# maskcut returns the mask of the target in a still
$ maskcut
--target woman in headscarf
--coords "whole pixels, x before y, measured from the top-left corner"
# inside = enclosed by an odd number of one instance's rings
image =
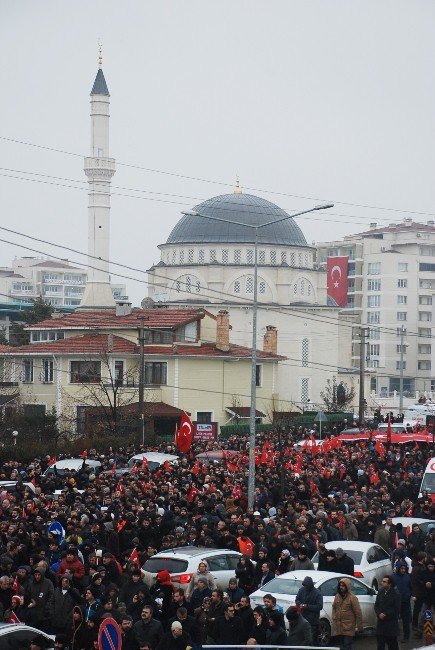
[[[246,594],[250,594],[253,590],[253,585],[255,570],[254,564],[253,563],[248,555],[244,554],[240,558],[235,571],[236,576],[238,580],[238,584],[241,589],[243,589]]]
[[[291,559],[290,552],[288,549],[283,549],[279,557],[277,567],[277,571],[276,571],[278,575],[281,575],[289,571],[289,567]]]
[[[208,568],[208,564],[205,560],[201,560],[198,566],[197,572],[193,575],[191,580],[185,592],[186,600],[190,600],[193,590],[197,587],[197,583],[199,578],[204,578],[207,580],[207,584],[208,588],[212,591],[217,588],[216,582],[214,576],[210,573]]]

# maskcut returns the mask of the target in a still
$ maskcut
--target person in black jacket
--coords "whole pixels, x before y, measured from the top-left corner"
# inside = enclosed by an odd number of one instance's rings
[[[235,572],[239,587],[244,590],[244,592],[248,594],[252,592],[253,588],[254,576],[255,572],[255,568],[251,560],[248,555],[242,555],[237,565]]]
[[[134,633],[133,628],[133,621],[132,617],[127,614],[121,617],[121,626],[122,650],[137,650],[138,646]]]
[[[326,562],[324,567],[323,568],[324,571],[334,572],[338,572],[337,567],[337,562],[336,553],[334,549],[326,549]]]
[[[313,644],[317,645],[318,630],[320,617],[320,613],[323,607],[323,596],[319,589],[315,588],[313,580],[310,576],[306,576],[302,582],[302,586],[296,595],[295,604],[301,608],[302,614],[309,622],[312,630]]]
[[[258,606],[253,609],[254,624],[250,632],[249,637],[255,639],[259,645],[266,644],[266,640],[268,629],[267,616],[263,608]]]
[[[145,605],[142,610],[141,616],[141,620],[135,623],[133,627],[134,635],[139,646],[146,642],[150,643],[151,647],[155,650],[155,649],[163,636],[163,628],[161,622],[153,618],[153,608],[149,605]]]
[[[335,552],[336,558],[336,572],[341,573],[354,577],[354,562],[352,558],[346,554],[342,548],[338,547]]]
[[[401,607],[401,598],[398,591],[394,586],[391,576],[385,576],[382,580],[381,587],[376,597],[375,606],[375,611],[377,618],[377,625],[376,629],[377,641],[377,650],[384,650],[386,644],[389,650],[398,650],[399,618]]]
[[[235,606],[231,603],[226,603],[224,606],[224,615],[217,618],[215,628],[214,639],[216,644],[229,645],[237,645],[243,642],[242,636],[243,632],[241,619],[235,616]]]
[[[251,605],[249,596],[244,595],[241,599],[240,602],[235,605],[236,615],[241,620],[242,624],[242,632],[243,642],[246,642],[249,637],[252,628],[254,624],[254,618],[253,611]]]
[[[281,626],[281,617],[279,612],[275,610],[272,610],[269,615],[269,620],[268,622],[269,628],[266,634],[266,638],[267,644],[272,645],[287,645],[287,634],[285,628]]]

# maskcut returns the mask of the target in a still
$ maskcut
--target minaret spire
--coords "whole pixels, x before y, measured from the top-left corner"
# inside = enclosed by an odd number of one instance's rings
[[[91,93],[91,147],[90,156],[85,158],[84,165],[84,170],[88,179],[89,193],[88,220],[88,278],[80,309],[98,309],[113,308],[115,304],[110,284],[109,267],[110,245],[110,187],[111,179],[115,171],[115,160],[109,157],[109,116],[110,96],[102,68],[102,54],[101,43],[99,43],[99,67]]]
[[[236,176],[236,181],[234,190],[234,194],[238,195],[242,194],[242,190],[240,186],[239,176],[237,174]]]
[[[102,60],[103,62],[102,55],[102,44],[100,39],[98,40],[99,54],[98,61],[99,69],[102,69]]]

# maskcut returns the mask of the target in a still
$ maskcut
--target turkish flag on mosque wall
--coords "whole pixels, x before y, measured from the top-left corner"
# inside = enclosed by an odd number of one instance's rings
[[[348,256],[344,257],[327,257],[327,299],[328,305],[343,307],[347,306],[348,280]]]
[[[192,423],[187,413],[183,411],[180,427],[179,429],[176,429],[175,438],[175,444],[180,452],[185,453],[189,450],[192,443],[193,435],[193,430]]]

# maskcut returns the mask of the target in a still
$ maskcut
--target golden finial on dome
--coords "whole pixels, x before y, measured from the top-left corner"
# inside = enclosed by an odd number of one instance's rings
[[[234,190],[234,194],[238,195],[242,194],[242,190],[240,186],[239,176],[237,174],[236,178],[236,182]]]
[[[98,61],[100,70],[102,67],[102,44],[100,39],[98,40],[99,56]]]

